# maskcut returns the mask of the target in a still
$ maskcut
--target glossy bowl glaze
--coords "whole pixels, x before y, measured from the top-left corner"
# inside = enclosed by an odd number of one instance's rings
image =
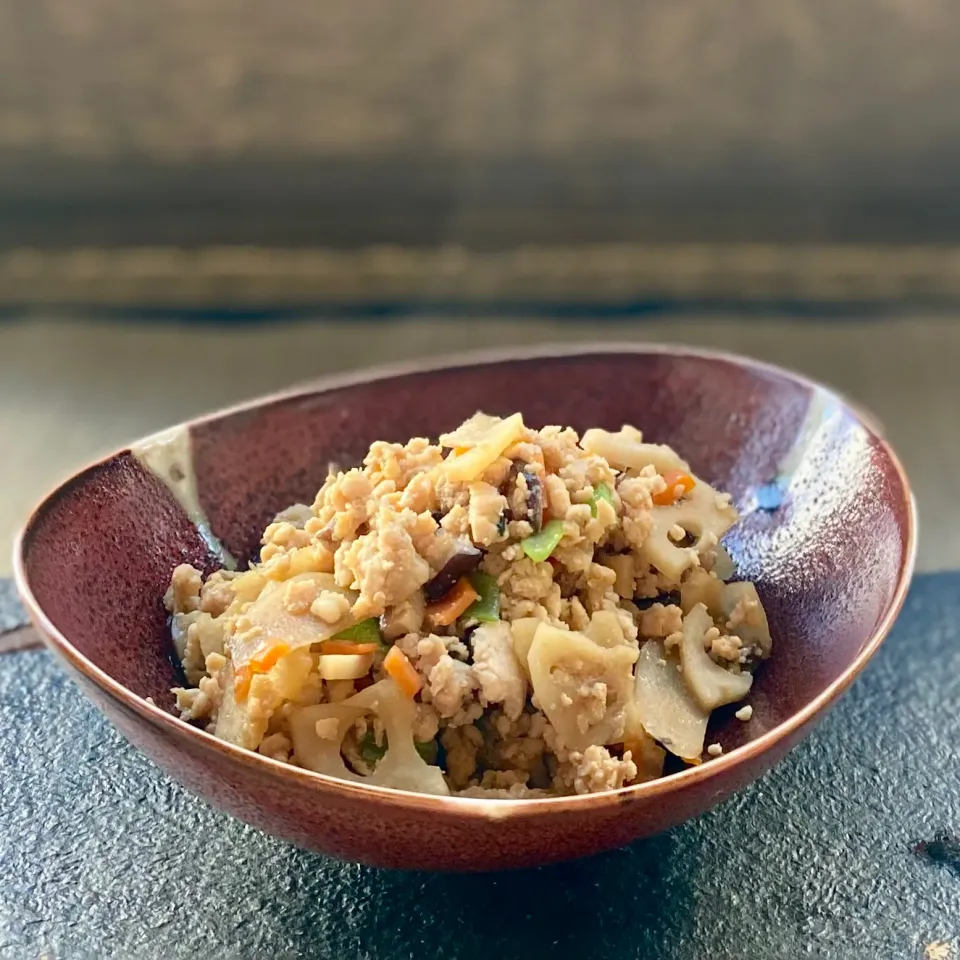
[[[330,463],[357,463],[372,440],[437,435],[479,409],[504,415],[520,409],[529,425],[639,426],[649,440],[670,443],[711,483],[732,493],[743,517],[726,540],[741,577],[756,580],[775,640],[773,658],[760,670],[750,696],[754,718],[741,724],[728,709],[715,715],[707,739],[724,745],[723,756],[651,783],[584,797],[513,801],[429,797],[343,782],[285,765],[217,740],[173,716],[169,687],[175,684],[163,597],[173,566],[186,560],[210,571],[216,564],[205,542],[170,491],[125,450],[77,474],[43,500],[16,544],[17,584],[40,631],[85,692],[130,740],[187,788],[254,826],[304,846],[339,857],[390,867],[472,870],[530,865],[582,856],[653,834],[706,810],[766,771],[806,734],[867,663],[896,617],[911,575],[915,543],[914,510],[907,480],[894,454],[872,426],[835,394],[791,373],[741,358],[677,349],[615,344],[597,352],[546,350],[513,358],[481,356],[426,367],[383,370],[344,377],[205,417],[187,425],[200,503],[215,534],[237,558],[249,558],[265,525],[278,510],[296,501],[311,501]]]

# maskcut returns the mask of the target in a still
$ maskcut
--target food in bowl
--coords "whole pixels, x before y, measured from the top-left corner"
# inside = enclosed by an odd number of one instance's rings
[[[220,569],[205,579],[192,565],[177,566],[166,596],[173,641],[188,684],[174,689],[180,715],[231,743],[332,777],[422,793],[510,799],[592,793],[661,777],[668,752],[688,763],[701,763],[710,713],[747,697],[756,667],[772,653],[768,623],[753,583],[729,581],[735,570],[720,541],[738,517],[729,496],[713,489],[668,446],[646,443],[638,430],[529,428],[518,413],[502,419],[479,412],[435,443],[417,437],[404,444],[376,441],[359,468],[331,472],[311,505],[297,504],[280,513],[264,532],[260,554],[244,571]]]

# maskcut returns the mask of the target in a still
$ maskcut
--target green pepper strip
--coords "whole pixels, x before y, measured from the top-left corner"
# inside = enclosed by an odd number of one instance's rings
[[[462,615],[464,621],[489,622],[497,622],[500,618],[500,591],[495,577],[481,571],[477,571],[469,576],[471,584],[480,596]]]
[[[595,486],[590,502],[591,513],[593,517],[596,517],[598,512],[597,503],[600,499],[606,500],[611,506],[615,508],[612,491],[608,485],[602,483]]]
[[[564,525],[562,521],[556,519],[548,522],[540,532],[524,539],[522,543],[522,548],[527,557],[536,562],[542,562],[548,559],[563,537]]]
[[[373,642],[383,646],[384,642],[380,632],[377,618],[372,617],[360,621],[335,634],[331,639],[347,641],[357,643],[366,643]]]
[[[438,750],[437,745],[435,740],[431,740],[423,742],[419,741],[414,741],[415,748],[423,760],[427,763],[433,765],[437,764]]]

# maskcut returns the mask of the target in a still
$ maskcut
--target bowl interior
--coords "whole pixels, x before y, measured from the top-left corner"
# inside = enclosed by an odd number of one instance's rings
[[[197,422],[189,428],[200,502],[218,539],[238,558],[249,558],[266,523],[278,510],[296,501],[311,501],[330,464],[357,464],[372,440],[404,441],[414,435],[436,436],[479,409],[503,415],[520,409],[530,425],[563,424],[579,429],[636,424],[650,441],[671,443],[708,481],[732,494],[743,518],[726,540],[742,578],[755,580],[770,620],[775,654],[759,673],[752,692],[753,719],[744,725],[725,710],[714,716],[710,735],[728,750],[786,720],[837,678],[871,637],[894,600],[899,579],[909,563],[910,500],[899,472],[886,448],[835,395],[777,370],[729,358],[675,352],[621,352],[515,360],[396,375],[264,402]],[[175,678],[162,599],[173,566],[186,560],[210,571],[216,565],[204,542],[166,487],[125,451],[79,474],[49,497],[34,516],[23,538],[23,570],[40,608],[75,649],[132,692],[171,709]]]

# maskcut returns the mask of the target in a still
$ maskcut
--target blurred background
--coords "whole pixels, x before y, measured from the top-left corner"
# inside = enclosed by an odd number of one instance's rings
[[[45,489],[90,458],[174,420],[330,371],[477,347],[556,341],[666,340],[716,346],[780,362],[825,380],[875,410],[908,465],[926,523],[919,561],[927,569],[960,563],[960,451],[954,437],[960,408],[960,110],[960,6],[953,0],[689,0],[677,4],[648,0],[356,0],[348,4],[234,0],[0,0],[0,387],[6,415],[0,421],[0,573],[8,572],[8,540]]]

